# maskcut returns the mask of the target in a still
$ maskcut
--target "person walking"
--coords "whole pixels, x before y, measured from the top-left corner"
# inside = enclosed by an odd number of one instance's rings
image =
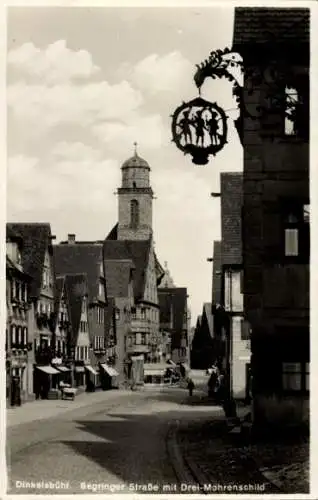
[[[188,386],[189,396],[192,397],[194,388],[194,384],[192,379],[189,379],[188,384]]]

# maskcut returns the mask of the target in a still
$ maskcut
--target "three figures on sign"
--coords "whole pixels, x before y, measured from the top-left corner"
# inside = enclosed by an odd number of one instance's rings
[[[191,109],[185,110],[178,124],[181,129],[180,135],[183,136],[186,144],[192,143],[192,137],[191,126],[194,127],[196,138],[196,145],[199,146],[204,147],[204,130],[208,132],[212,145],[219,145],[219,120],[222,119],[215,111],[212,111],[207,107],[197,111],[191,118],[190,115]],[[207,117],[208,113],[210,117]]]

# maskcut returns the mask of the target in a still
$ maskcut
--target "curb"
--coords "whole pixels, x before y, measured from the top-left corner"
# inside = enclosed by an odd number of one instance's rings
[[[193,480],[193,476],[192,473],[189,473],[187,465],[181,452],[177,442],[177,430],[179,427],[179,423],[176,421],[169,423],[169,429],[166,436],[166,447],[167,451],[171,464],[173,468],[179,484],[184,483],[192,484]]]

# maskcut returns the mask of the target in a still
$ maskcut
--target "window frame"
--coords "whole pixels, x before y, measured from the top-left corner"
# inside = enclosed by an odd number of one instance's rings
[[[309,263],[310,255],[310,201],[303,199],[281,199],[281,206],[282,228],[282,254],[285,262],[305,263]],[[286,230],[297,230],[298,235],[297,239],[298,247],[298,251],[297,255],[286,255]],[[308,207],[309,216],[305,216],[305,207]],[[295,221],[287,219],[293,216],[295,217]]]
[[[281,371],[281,382],[282,392],[285,394],[309,394],[310,388],[310,361],[302,361],[296,360],[294,361],[286,361],[282,362]],[[300,379],[299,378],[300,387],[296,388],[284,387],[284,375],[295,375],[293,376],[299,375]],[[299,365],[299,369],[292,369],[292,365]],[[284,369],[284,365],[290,365],[290,369],[286,368]],[[307,389],[307,377],[309,377],[309,386]]]

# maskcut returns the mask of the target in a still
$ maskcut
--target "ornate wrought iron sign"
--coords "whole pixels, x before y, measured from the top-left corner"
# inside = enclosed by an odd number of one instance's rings
[[[194,83],[199,92],[207,78],[225,78],[233,84],[233,93],[240,116],[233,121],[243,145],[243,123],[245,119],[261,120],[270,118],[270,114],[283,115],[293,123],[294,128],[297,133],[305,137],[309,136],[309,129],[306,123],[309,105],[304,96],[309,95],[309,91],[306,87],[307,76],[296,81],[290,64],[284,63],[274,51],[270,61],[266,58],[248,68],[244,68],[242,56],[228,48],[211,52],[208,58],[196,67],[196,71],[194,75]],[[193,163],[203,165],[207,163],[210,154],[214,155],[222,149],[227,142],[227,133],[226,112],[215,103],[211,103],[199,97],[178,107],[172,116],[172,132],[173,140],[176,144],[185,154],[190,153],[193,158]],[[254,100],[244,99],[244,77],[246,81],[246,91],[248,95],[263,87],[263,98],[262,103]],[[269,120],[269,127],[273,126]]]
[[[208,163],[209,155],[214,155],[222,149],[227,140],[227,118],[223,110],[216,103],[212,103],[200,97],[197,97],[191,101],[184,103],[177,108],[172,118],[172,130],[173,140],[179,149],[186,154],[191,154],[193,163],[200,165],[204,165]]]

